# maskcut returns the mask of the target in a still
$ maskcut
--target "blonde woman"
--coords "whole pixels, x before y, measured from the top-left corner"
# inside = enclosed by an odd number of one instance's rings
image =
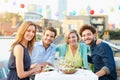
[[[17,32],[17,34],[15,40],[11,46],[10,50],[11,52],[11,54],[9,60],[8,67],[10,71],[9,72],[8,76],[8,80],[29,80],[29,76],[38,72],[41,71],[41,66],[36,64],[32,65],[31,66],[31,61],[30,57],[33,47],[34,42],[36,37],[36,25],[34,23],[27,21],[28,22],[23,22],[19,28]]]
[[[89,51],[89,47],[83,43],[78,41],[80,40],[79,37],[79,36],[76,30],[72,30],[66,34],[66,43],[61,44],[57,45],[56,51],[60,52],[59,53],[59,57],[63,57],[67,60],[71,61],[72,64],[74,61],[74,66],[78,68],[84,68],[89,69],[88,64],[88,60],[87,56]]]

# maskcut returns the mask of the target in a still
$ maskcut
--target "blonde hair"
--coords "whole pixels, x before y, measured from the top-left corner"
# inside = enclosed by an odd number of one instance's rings
[[[25,32],[26,32],[27,28],[31,25],[35,26],[35,33],[33,34],[35,34],[32,40],[28,42],[28,47],[27,47],[29,52],[31,53],[34,45],[34,43],[36,39],[36,26],[33,22],[27,21],[25,22],[23,22],[19,28],[17,32],[15,40],[11,46],[10,49],[10,51],[12,51],[15,45],[19,43],[23,40]]]
[[[68,41],[69,36],[71,33],[75,33],[77,37],[77,41],[79,42],[80,38],[76,30],[71,30],[66,33],[65,34],[65,39],[67,44],[69,44]]]

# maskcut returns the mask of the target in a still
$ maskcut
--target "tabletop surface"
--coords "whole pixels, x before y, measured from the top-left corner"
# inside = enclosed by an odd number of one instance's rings
[[[77,79],[84,80],[98,80],[98,76],[93,73],[93,72],[89,70],[79,69],[76,73],[72,74],[65,74],[59,71],[60,72],[55,71],[45,72],[40,73],[35,75],[35,80],[79,80]]]

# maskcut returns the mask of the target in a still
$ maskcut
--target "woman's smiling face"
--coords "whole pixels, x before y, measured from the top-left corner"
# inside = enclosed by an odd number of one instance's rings
[[[78,38],[76,34],[74,33],[70,33],[68,36],[68,44],[72,46],[72,45],[76,45],[78,41]]]

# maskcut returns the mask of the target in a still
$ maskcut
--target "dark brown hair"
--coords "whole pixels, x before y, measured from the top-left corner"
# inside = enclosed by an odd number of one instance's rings
[[[55,28],[51,27],[46,27],[43,33],[44,35],[47,30],[51,31],[55,33],[54,37],[56,37],[57,33],[57,30]]]
[[[80,36],[82,36],[82,32],[87,29],[90,30],[94,35],[96,32],[96,31],[95,27],[89,24],[85,24],[80,28],[79,32]]]

